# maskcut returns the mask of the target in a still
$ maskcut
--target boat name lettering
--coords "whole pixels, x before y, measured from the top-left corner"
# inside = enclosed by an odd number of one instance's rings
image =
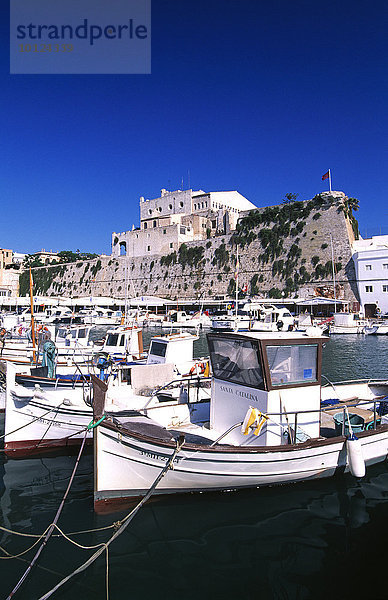
[[[249,392],[247,392],[239,390],[235,390],[236,395],[245,398],[249,400],[254,400],[252,401],[258,402],[259,399],[258,398],[256,395]]]
[[[139,452],[141,453],[140,454],[149,458],[157,460],[161,460],[164,462],[166,462],[166,457],[155,453],[149,452],[143,450]],[[176,463],[178,463],[181,459],[182,458],[176,457],[173,462]]]
[[[232,387],[228,387],[223,385],[220,385],[220,391],[225,392],[231,393],[231,394],[233,393],[233,389]]]
[[[47,419],[42,418],[38,418],[37,421],[44,424],[49,425],[53,425],[56,427],[62,427],[62,424],[57,422],[51,421]]]

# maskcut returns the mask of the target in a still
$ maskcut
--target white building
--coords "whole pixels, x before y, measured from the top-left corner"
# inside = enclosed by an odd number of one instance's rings
[[[162,188],[160,197],[150,200],[140,197],[140,227],[132,230],[119,233],[113,231],[112,238],[112,255],[117,256],[124,253],[132,257],[156,254],[167,254],[173,251],[177,251],[182,243],[205,239],[217,233],[227,233],[235,229],[240,213],[257,208],[237,191],[213,192],[186,190],[168,191]]]
[[[353,244],[353,253],[352,257],[355,265],[356,275],[360,299],[361,309],[365,316],[372,316],[377,312],[381,312],[381,314],[388,314],[388,234],[365,239],[356,240]]]

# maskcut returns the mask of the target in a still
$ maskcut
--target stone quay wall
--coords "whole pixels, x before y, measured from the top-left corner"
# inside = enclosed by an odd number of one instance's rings
[[[354,219],[344,207],[347,197],[341,192],[327,192],[305,202],[297,202],[259,209],[245,214],[238,230],[230,234],[212,237],[207,240],[187,243],[178,251],[164,256],[154,255],[143,257],[102,257],[93,260],[38,268],[34,270],[35,294],[58,296],[108,296],[124,298],[127,290],[128,297],[153,295],[171,299],[234,297],[237,270],[239,287],[252,296],[287,297],[322,295],[333,297],[332,252],[336,269],[336,298],[358,303],[356,277],[352,259],[351,244],[354,239]]]

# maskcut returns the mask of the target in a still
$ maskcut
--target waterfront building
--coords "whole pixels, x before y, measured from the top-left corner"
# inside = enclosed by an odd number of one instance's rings
[[[373,316],[377,314],[388,314],[388,235],[381,235],[366,239],[360,239],[353,242],[353,254],[352,256],[355,267],[361,307],[362,311],[366,317]]]
[[[51,251],[47,251],[44,249],[40,250],[42,251],[36,252],[35,251],[34,256],[40,259],[42,263],[46,265],[54,262],[58,262],[59,258],[58,259],[57,253]]]
[[[206,239],[218,233],[228,233],[235,230],[239,216],[242,212],[256,209],[256,206],[236,191],[211,192],[187,190],[168,191],[162,188],[160,197],[151,200],[140,197],[140,228],[133,226],[132,231],[112,232],[112,256],[119,256],[125,254],[131,257],[168,254],[179,249],[182,243]]]

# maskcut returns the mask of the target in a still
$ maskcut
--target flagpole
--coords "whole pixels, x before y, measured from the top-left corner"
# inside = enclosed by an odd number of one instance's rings
[[[329,168],[329,189],[330,193],[332,191],[331,178],[331,171]]]

